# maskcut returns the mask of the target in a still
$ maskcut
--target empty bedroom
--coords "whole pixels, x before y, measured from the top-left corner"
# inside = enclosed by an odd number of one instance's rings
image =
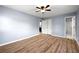
[[[79,5],[0,5],[0,53],[79,53]]]

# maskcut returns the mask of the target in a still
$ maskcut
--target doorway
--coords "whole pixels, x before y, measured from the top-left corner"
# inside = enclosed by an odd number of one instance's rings
[[[76,35],[75,28],[75,16],[68,16],[70,17],[65,17],[65,37],[71,39],[75,39]]]

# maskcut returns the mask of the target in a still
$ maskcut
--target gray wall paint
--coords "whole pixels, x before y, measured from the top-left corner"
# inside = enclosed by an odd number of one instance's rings
[[[48,20],[48,22],[50,22],[50,23],[45,23],[43,24],[43,27],[45,27],[45,28],[43,29],[45,31],[46,34],[49,34],[50,33],[51,35],[62,36],[63,37],[65,36],[65,33],[64,30],[66,29],[64,27],[65,26],[65,22],[64,22],[65,19],[64,18],[68,16],[75,16],[76,18],[75,21],[76,22],[75,25],[76,25],[75,30],[76,30],[76,39],[79,42],[79,11],[73,13],[65,14],[65,15],[59,15],[59,16],[56,16],[49,19],[44,20],[46,21]],[[46,27],[46,25],[50,26],[50,28],[49,27]],[[46,32],[46,31],[49,30],[49,32]],[[46,29],[48,29],[46,30]],[[51,33],[50,32],[51,32]]]
[[[51,22],[52,26],[51,24],[52,30],[51,29],[52,35],[63,36],[65,35],[64,29],[65,31],[64,27],[65,25],[64,18],[67,16],[76,16],[76,13],[71,13],[69,14],[68,14],[57,16],[51,18],[52,22],[51,20],[52,24]]]
[[[77,24],[76,28],[78,29],[76,29],[77,39],[78,43],[79,41],[79,10],[77,13],[77,17],[76,26]]]
[[[39,33],[39,21],[40,19],[31,15],[26,14],[18,11],[7,8],[0,6],[0,44],[12,41],[16,40],[23,37],[28,37]],[[51,22],[50,26],[51,25],[50,27],[52,27],[48,30],[50,31],[52,35],[64,36],[65,32],[64,34],[64,17],[69,16],[77,16],[77,18],[76,25],[77,25],[76,29],[77,33],[76,31],[77,35],[77,39],[79,39],[79,12],[75,13],[73,13],[57,16],[53,17],[49,19],[48,18],[49,22]]]
[[[25,37],[28,37],[39,33],[39,28],[38,30],[39,26],[39,21],[40,19],[36,17],[26,14],[23,13],[18,11],[7,8],[0,6],[0,44],[12,41]]]

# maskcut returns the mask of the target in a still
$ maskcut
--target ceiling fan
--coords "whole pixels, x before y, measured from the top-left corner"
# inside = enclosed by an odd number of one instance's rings
[[[52,10],[47,8],[51,6],[49,5],[45,5],[47,6],[42,6],[38,7],[38,6],[35,8],[39,9],[35,11],[38,12],[42,12],[43,13],[47,11],[51,11]]]

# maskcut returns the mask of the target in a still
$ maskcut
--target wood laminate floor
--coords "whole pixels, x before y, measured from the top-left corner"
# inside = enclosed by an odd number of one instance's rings
[[[45,34],[42,34],[35,36],[28,39],[27,39],[13,43],[6,45],[0,47],[0,52],[3,53],[78,53],[79,51],[79,47],[76,42],[77,41],[69,39],[58,37],[57,37]]]

